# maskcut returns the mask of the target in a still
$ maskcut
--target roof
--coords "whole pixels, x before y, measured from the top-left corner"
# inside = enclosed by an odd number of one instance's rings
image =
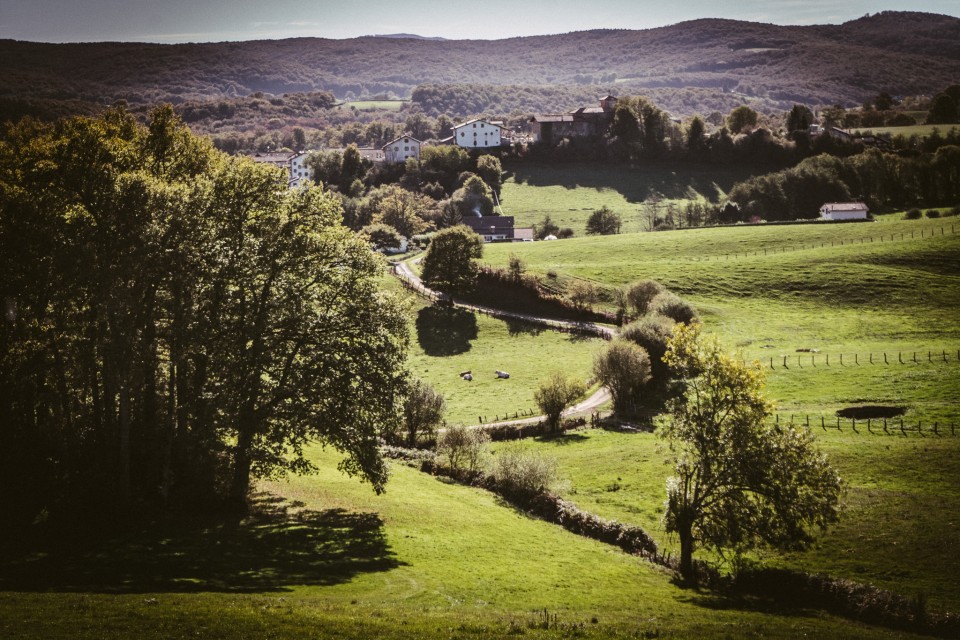
[[[419,144],[422,144],[422,141],[419,140],[410,135],[404,135],[388,142],[383,145],[384,148],[388,146],[404,139],[408,139]]]
[[[825,203],[820,209],[830,212],[841,211],[857,211],[864,210],[868,211],[869,209],[866,204],[859,202],[851,202],[847,203]]]
[[[552,115],[534,115],[529,122],[551,123],[556,122],[571,122],[575,121],[575,117],[572,115],[550,114]]]
[[[601,101],[617,100],[619,99],[615,96],[608,94],[608,95],[602,98],[601,97]]]
[[[496,127],[503,128],[502,125],[491,122],[484,119],[476,118],[454,126],[452,128],[455,130],[462,127],[475,123],[481,122],[489,125],[492,127]]]
[[[283,152],[281,153],[268,153],[266,154],[258,153],[249,157],[256,162],[267,163],[285,163],[297,155],[297,154],[289,152]]]

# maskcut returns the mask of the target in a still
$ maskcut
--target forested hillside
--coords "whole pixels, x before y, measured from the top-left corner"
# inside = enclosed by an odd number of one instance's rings
[[[446,41],[396,37],[366,37],[344,40],[313,39],[173,45],[126,43],[47,44],[0,41],[0,98],[7,113],[23,110],[24,101],[41,99],[106,105],[122,98],[133,105],[245,96],[258,91],[277,94],[327,91],[339,98],[387,93],[408,98],[418,86],[428,84],[517,85],[517,101],[502,100],[498,106],[503,113],[538,106],[521,87],[565,86],[560,107],[567,107],[581,90],[594,96],[599,90],[650,95],[678,115],[729,109],[732,101],[750,100],[758,109],[783,110],[798,102],[813,105],[856,105],[881,91],[897,94],[932,94],[960,76],[960,18],[921,13],[886,12],[838,25],[790,27],[710,18],[642,31],[604,30],[499,40]]]

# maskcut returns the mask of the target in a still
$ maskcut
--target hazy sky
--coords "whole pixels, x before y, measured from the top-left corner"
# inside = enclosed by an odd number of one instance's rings
[[[0,0],[0,38],[48,42],[117,41],[173,42],[272,39],[302,36],[344,38],[363,35],[404,33],[451,38],[493,39],[604,28],[645,29],[703,17],[720,17],[788,25],[838,23],[883,10],[912,10],[960,16],[960,0],[682,0],[673,2],[640,0],[483,0],[479,1],[383,0],[334,1],[324,0]]]

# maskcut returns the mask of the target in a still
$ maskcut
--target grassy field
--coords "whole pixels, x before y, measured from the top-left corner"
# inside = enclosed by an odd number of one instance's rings
[[[945,134],[957,126],[949,124],[942,124],[938,125],[922,125],[891,127],[877,127],[854,129],[854,133],[882,135],[888,135],[894,137],[900,135],[904,136],[908,138],[915,135],[921,138],[927,137],[932,133],[934,129],[938,130],[940,134]]]
[[[774,558],[770,561],[875,583],[909,594],[922,592],[941,606],[960,610],[956,557],[960,543],[960,504],[954,491],[960,480],[960,436],[933,436],[932,424],[960,426],[960,238],[957,218],[905,220],[893,216],[881,222],[843,225],[741,227],[590,238],[507,247],[489,246],[485,259],[502,266],[511,252],[522,256],[530,270],[584,278],[612,288],[642,278],[655,278],[696,304],[709,331],[719,335],[727,346],[763,363],[768,373],[768,394],[778,402],[783,419],[810,420],[821,443],[848,482],[847,513],[842,523],[811,552]],[[537,445],[553,450],[572,484],[573,499],[585,509],[657,530],[664,496],[665,452],[653,436],[590,432],[581,440]],[[843,432],[819,429],[820,415],[833,424],[837,409],[865,404],[903,407],[906,424],[926,424],[925,435],[869,435],[863,422],[857,435],[846,421]]]
[[[21,638],[370,638],[611,637],[634,638],[750,637],[892,638],[905,636],[812,611],[756,600],[729,600],[675,586],[669,574],[641,560],[519,513],[485,491],[449,484],[406,467],[396,466],[387,493],[381,496],[335,470],[337,455],[315,448],[309,454],[321,468],[316,476],[261,484],[261,503],[270,505],[270,514],[244,522],[199,521],[188,524],[155,524],[123,536],[115,533],[86,548],[76,543],[70,550],[37,558],[0,586],[0,638]]]
[[[602,339],[562,333],[520,321],[507,321],[464,310],[452,310],[433,307],[411,294],[403,294],[407,300],[410,334],[409,368],[412,374],[428,382],[444,396],[447,402],[446,420],[451,424],[477,424],[480,417],[489,422],[505,415],[536,411],[534,392],[541,382],[555,370],[561,370],[586,382],[591,376],[592,359],[605,343]],[[384,279],[384,286],[396,292],[403,291],[394,278]],[[458,374],[470,370],[474,380],[466,383]],[[500,379],[494,373],[498,370],[509,372],[510,379]]]
[[[700,166],[685,164],[628,167],[572,163],[560,164],[508,163],[505,167],[509,175],[503,186],[501,202],[505,215],[515,216],[517,226],[528,227],[538,223],[548,214],[557,226],[573,228],[577,236],[584,234],[587,217],[596,209],[605,205],[622,216],[624,233],[646,230],[652,207],[644,202],[657,198],[660,202],[658,211],[661,216],[672,202],[677,207],[683,201],[700,198],[715,201],[726,193],[735,183],[752,175],[751,171],[708,165]]]
[[[848,485],[842,520],[807,551],[782,555],[770,554],[760,557],[765,564],[834,575],[872,584],[906,595],[926,594],[932,606],[951,611],[960,610],[960,591],[955,578],[960,570],[960,498],[953,489],[960,484],[960,435],[954,438],[867,434],[864,428],[859,435],[846,428],[844,432],[815,429],[817,440]],[[574,433],[563,439],[545,439],[529,444],[558,459],[561,475],[570,483],[564,494],[582,508],[605,517],[642,526],[667,550],[678,553],[678,541],[666,535],[661,524],[666,478],[671,474],[667,445],[654,434],[588,430]]]
[[[409,103],[409,101],[399,100],[357,100],[344,102],[340,107],[355,108],[360,111],[400,110],[404,105]]]
[[[724,598],[678,587],[667,572],[613,549],[527,517],[485,491],[454,485],[396,464],[386,494],[377,497],[367,486],[336,472],[337,454],[314,446],[308,453],[321,470],[314,476],[260,483],[260,515],[242,522],[204,517],[87,533],[71,531],[59,545],[40,545],[42,553],[18,554],[0,548],[0,638],[325,638],[652,637],[877,638],[910,637],[779,602]],[[657,278],[698,305],[709,330],[752,359],[789,358],[769,371],[769,390],[784,411],[826,416],[838,408],[867,402],[904,405],[908,422],[957,419],[960,362],[928,362],[838,366],[837,355],[960,348],[960,239],[947,219],[840,225],[726,228],[485,247],[487,262],[502,265],[516,252],[534,272],[551,270],[614,287],[642,277]],[[766,556],[763,561],[873,583],[910,596],[923,592],[934,608],[960,609],[956,580],[960,559],[960,436],[881,435],[815,429],[818,439],[848,483],[845,518],[812,549],[801,554]],[[451,420],[472,422],[474,414],[527,409],[540,377],[559,367],[586,377],[599,343],[470,314],[445,317],[411,300],[411,369],[447,395]],[[643,526],[670,549],[659,523],[668,468],[663,445],[652,434],[593,431],[528,444],[555,454],[570,485],[564,493],[586,510]],[[798,348],[817,348],[832,364],[805,362]],[[469,386],[455,374],[469,368],[478,376]],[[493,378],[494,368],[511,372],[509,382]]]
[[[858,224],[802,226],[765,226],[637,234],[507,246],[493,245],[486,250],[486,261],[503,267],[512,252],[520,256],[531,270],[585,278],[611,288],[643,278],[654,278],[695,303],[711,332],[718,333],[729,347],[741,349],[745,358],[774,364],[770,377],[771,394],[787,412],[829,413],[842,406],[866,401],[907,405],[909,419],[960,421],[954,397],[960,385],[957,351],[960,346],[960,237],[955,218]],[[810,354],[798,354],[798,349],[817,349],[820,353],[815,367]],[[948,362],[941,361],[946,350]]]

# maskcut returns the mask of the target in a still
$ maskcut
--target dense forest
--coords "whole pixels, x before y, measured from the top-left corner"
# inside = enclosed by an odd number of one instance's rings
[[[603,90],[650,95],[678,116],[730,110],[732,98],[763,111],[789,109],[793,103],[852,106],[882,91],[908,95],[931,94],[948,79],[960,78],[960,18],[908,12],[885,12],[838,25],[782,26],[718,19],[698,20],[650,30],[601,30],[499,40],[453,41],[373,37],[336,40],[300,38],[277,41],[167,45],[128,43],[50,44],[0,41],[0,98],[7,113],[31,107],[54,112],[125,100],[130,106],[242,97],[259,91],[276,94],[326,91],[341,99],[380,94],[406,99],[422,84],[503,85],[580,88],[593,97]],[[507,112],[545,105],[517,90],[517,101],[500,103],[498,110]],[[553,102],[560,108],[577,106],[586,95],[572,92]],[[479,104],[470,103],[462,109],[476,114]],[[58,106],[37,104],[37,100],[61,102]]]

